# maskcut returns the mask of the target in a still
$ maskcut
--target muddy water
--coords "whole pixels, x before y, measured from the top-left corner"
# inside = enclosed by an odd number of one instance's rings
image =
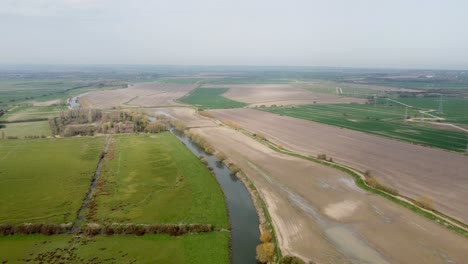
[[[213,172],[225,195],[229,214],[229,219],[231,227],[231,263],[236,264],[257,264],[255,256],[256,254],[255,249],[259,242],[259,222],[257,214],[249,193],[244,185],[236,176],[231,173],[227,167],[213,156],[206,153],[197,145],[191,142],[189,138],[183,134],[174,131],[170,131],[175,135],[197,156],[204,156],[208,161],[208,166],[212,168]]]

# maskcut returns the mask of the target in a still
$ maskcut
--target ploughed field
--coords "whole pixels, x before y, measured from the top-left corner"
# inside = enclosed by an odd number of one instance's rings
[[[21,234],[5,235],[0,232],[0,261],[39,263],[227,263],[229,259],[229,232],[223,230],[229,227],[223,192],[209,171],[174,135],[167,133],[143,135],[119,135],[111,138],[108,150],[103,159],[102,169],[89,203],[84,210],[84,219],[76,221],[77,216],[88,190],[106,141],[104,137],[89,137],[57,139],[14,140],[0,141],[0,224],[3,233],[7,223],[16,227],[26,223],[65,224],[69,231],[73,223],[78,225],[76,233],[46,235],[42,232],[27,235]],[[169,231],[156,234],[131,232],[126,226],[138,226],[142,224],[159,227],[163,231],[165,226],[185,226],[198,225],[211,226],[221,231],[193,231],[175,236]],[[90,235],[89,229],[117,225],[129,232],[125,234],[108,232]]]
[[[316,103],[351,103],[349,102],[362,103],[366,101],[362,99],[346,97],[331,94],[319,93],[307,90],[288,84],[207,84],[202,87],[211,88],[228,88],[229,90],[223,94],[224,97],[236,101],[245,103],[251,106],[259,106],[264,105],[268,106],[273,105],[309,104]]]
[[[209,110],[219,120],[231,120],[246,129],[255,133],[262,133],[269,140],[297,152],[312,155],[325,154],[336,162],[364,171],[370,170],[372,175],[385,184],[395,188],[402,194],[416,199],[423,195],[431,197],[435,203],[435,209],[443,212],[464,222],[468,222],[468,212],[466,208],[466,202],[468,191],[468,179],[466,175],[468,168],[468,157],[461,154],[448,152],[434,148],[423,147],[355,131],[298,119],[250,109],[228,109],[224,110]]]
[[[175,111],[171,109],[157,111],[166,111],[176,118],[189,122],[192,127],[189,132],[201,135],[217,150],[225,154],[229,161],[237,165],[255,186],[250,185],[251,189],[260,193],[268,210],[283,255],[296,255],[307,261],[314,261],[318,263],[414,263],[418,262],[429,263],[459,262],[467,258],[466,238],[398,204],[358,188],[351,176],[341,171],[307,160],[279,153],[249,136],[230,128],[205,124],[209,121],[199,116],[191,109],[192,116],[187,112]],[[238,109],[231,112],[244,111],[244,109]],[[196,120],[200,122],[198,126]]]
[[[196,86],[193,84],[177,84],[153,82],[155,83],[142,83],[132,84],[127,88],[111,90],[95,92],[90,93],[79,98],[79,100],[82,105],[90,108],[109,108],[122,106],[131,107],[166,106],[181,105],[175,102],[175,100],[185,95]]]
[[[460,152],[464,152],[468,143],[468,139],[465,133],[438,129],[431,127],[424,127],[419,124],[408,121],[404,122],[405,109],[398,106],[391,106],[380,105],[376,106],[368,104],[361,105],[355,104],[340,105],[307,105],[291,107],[264,107],[259,109],[267,112],[299,118],[364,132],[405,141],[418,144]],[[425,116],[414,110],[409,110],[408,115],[412,117],[415,116],[423,117]]]

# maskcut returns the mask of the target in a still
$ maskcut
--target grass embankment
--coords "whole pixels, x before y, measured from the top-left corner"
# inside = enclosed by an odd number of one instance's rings
[[[43,263],[177,263],[229,263],[228,246],[228,233],[224,232],[213,233],[195,234],[173,237],[166,235],[146,235],[141,237],[120,235],[110,236],[98,236],[90,238],[74,238],[70,235],[59,235],[51,236],[33,235],[25,236],[19,235],[7,237],[0,236],[0,261],[9,261],[6,263],[27,262],[39,263],[41,259]]]
[[[126,135],[116,136],[105,159],[98,185],[94,203],[97,209],[89,221],[95,220],[102,223],[183,223],[190,224],[194,223],[211,224],[219,228],[228,228],[228,221],[223,193],[216,181],[209,171],[176,137],[169,133],[162,133],[153,135]]]
[[[76,216],[89,185],[90,180],[96,168],[104,143],[105,138],[71,138],[67,139],[4,140],[0,142],[0,190],[1,196],[0,201],[0,223],[6,223],[15,224],[27,222],[32,223],[52,223],[56,224],[72,222]]]
[[[364,190],[381,196],[406,208],[439,224],[449,229],[466,237],[468,237],[468,231],[465,231],[468,227],[465,223],[460,222],[435,210],[430,212],[388,193],[378,189],[373,188],[367,185],[362,177],[354,170],[342,165],[327,161],[322,160],[311,156],[302,155],[277,146],[277,145],[265,139],[260,139],[252,134],[250,131],[243,130],[245,134],[278,152],[284,154],[318,163],[337,169],[346,173],[353,177],[356,185]],[[450,222],[457,223],[455,225]],[[403,197],[405,199],[409,198]],[[460,226],[465,228],[458,227]]]
[[[260,110],[281,115],[284,115],[350,129],[377,135],[405,141],[417,144],[434,147],[459,152],[464,152],[466,148],[467,140],[465,133],[450,131],[428,127],[423,127],[417,124],[403,121],[405,109],[398,106],[393,106],[377,105],[377,107],[370,105],[344,104],[339,104],[335,105],[307,105],[291,107],[281,107],[259,108]],[[408,114],[412,116],[416,115],[417,111],[410,111]],[[418,117],[423,117],[421,113]]]
[[[196,88],[188,95],[180,99],[180,101],[186,103],[191,104],[203,109],[211,109],[234,108],[240,108],[246,106],[246,104],[241,102],[234,101],[222,96],[226,92],[230,89],[228,88]]]

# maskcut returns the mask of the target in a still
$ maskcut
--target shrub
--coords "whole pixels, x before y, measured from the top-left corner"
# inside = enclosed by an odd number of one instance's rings
[[[223,122],[225,125],[235,129],[236,130],[240,129],[240,126],[235,122],[231,120],[224,120]]]
[[[433,199],[427,196],[420,196],[415,202],[415,204],[421,207],[429,210],[433,210],[434,208],[434,204]]]
[[[216,151],[215,156],[219,161],[223,161],[226,160],[226,155],[224,153],[220,152],[217,152]]]
[[[238,174],[236,173],[240,172],[240,168],[236,165],[232,163],[230,165],[229,163],[229,167],[228,165],[230,171],[234,174]]]
[[[257,246],[256,249],[256,258],[259,262],[264,263],[265,263],[269,262],[272,258],[274,254],[274,244],[270,242],[266,242],[268,243],[263,243]]]
[[[171,120],[169,123],[174,127],[176,131],[182,132],[186,130],[187,128],[184,122],[183,122],[179,120]]]
[[[285,256],[281,259],[280,263],[283,264],[305,264],[305,262],[299,258],[294,256]]]
[[[327,158],[326,154],[318,154],[317,157],[318,159],[323,160],[327,160]]]
[[[263,243],[271,242],[272,238],[272,236],[270,232],[268,231],[262,231],[260,237],[260,241]]]
[[[199,115],[209,118],[213,118],[213,116],[210,112],[203,110],[199,110],[198,113]]]

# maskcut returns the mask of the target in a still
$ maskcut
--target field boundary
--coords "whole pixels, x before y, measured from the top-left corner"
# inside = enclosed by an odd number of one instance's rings
[[[260,139],[254,136],[254,133],[240,127],[238,131],[263,144],[276,152],[299,158],[325,165],[339,170],[353,177],[356,185],[357,186],[365,191],[381,196],[404,207],[457,233],[468,239],[468,225],[462,222],[444,214],[436,210],[428,210],[418,206],[409,198],[398,195],[393,195],[384,191],[371,187],[365,183],[365,175],[358,170],[336,163],[322,160],[312,156],[303,155],[284,148],[273,143],[267,139]],[[230,127],[219,120],[214,121],[225,127]]]

